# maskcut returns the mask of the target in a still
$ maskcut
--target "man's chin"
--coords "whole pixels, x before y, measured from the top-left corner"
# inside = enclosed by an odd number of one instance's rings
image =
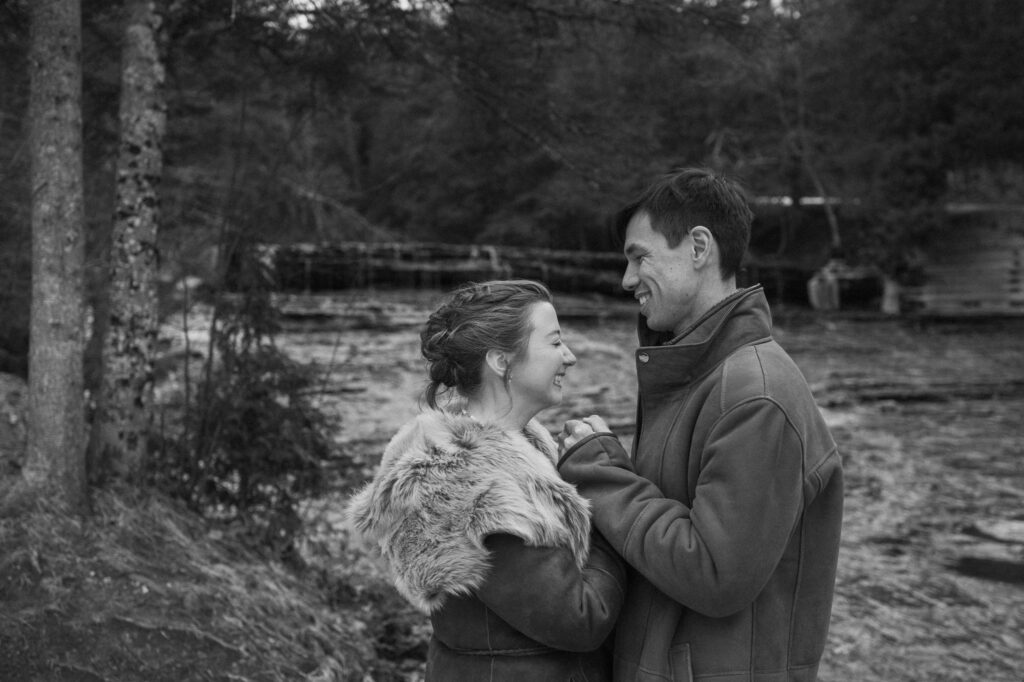
[[[659,323],[656,319],[652,321],[650,317],[643,313],[641,313],[644,323],[649,330],[657,332],[668,332],[672,331],[672,327],[666,328],[664,324]]]

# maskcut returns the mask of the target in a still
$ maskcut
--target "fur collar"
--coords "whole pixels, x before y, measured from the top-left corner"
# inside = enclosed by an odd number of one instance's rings
[[[572,485],[562,480],[556,472],[557,447],[551,435],[534,419],[523,432],[507,432],[500,427],[440,411],[426,411],[400,429],[386,447],[377,476],[354,496],[347,509],[360,533],[376,541],[393,574],[397,589],[413,604],[427,613],[440,609],[447,595],[468,595],[486,579],[490,561],[482,540],[491,533],[515,534],[531,546],[560,546],[570,550],[581,568],[586,561],[590,528],[589,504]]]

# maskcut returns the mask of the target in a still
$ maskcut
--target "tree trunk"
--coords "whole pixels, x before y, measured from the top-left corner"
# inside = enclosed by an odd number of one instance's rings
[[[158,331],[156,272],[158,265],[157,240],[159,212],[158,187],[162,172],[162,144],[166,120],[163,86],[164,74],[158,41],[161,19],[155,0],[126,0],[127,23],[122,58],[122,85],[120,107],[120,135],[110,261],[110,306],[103,352],[103,373],[95,420],[96,435],[94,463],[100,476],[111,472],[130,477],[138,473],[143,463],[152,416],[153,365]]]
[[[68,511],[83,512],[87,505],[84,439],[83,355],[85,331],[84,300],[84,215],[81,100],[81,17],[79,0],[34,0],[30,5],[31,39],[29,120],[31,157],[32,297],[30,323],[29,379],[29,417],[26,462],[23,472],[23,488],[40,494]]]

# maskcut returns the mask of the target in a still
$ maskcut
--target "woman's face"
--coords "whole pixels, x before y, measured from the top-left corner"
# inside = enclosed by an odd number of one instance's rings
[[[532,330],[524,353],[512,367],[509,387],[515,404],[531,408],[533,414],[560,403],[562,399],[562,380],[568,367],[576,363],[576,358],[562,340],[560,327],[554,307],[548,301],[533,304],[529,322]]]

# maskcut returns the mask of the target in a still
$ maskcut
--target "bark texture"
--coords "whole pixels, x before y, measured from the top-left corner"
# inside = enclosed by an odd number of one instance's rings
[[[158,189],[163,167],[162,142],[166,125],[166,110],[163,92],[164,72],[159,43],[161,16],[156,0],[126,0],[127,20],[122,59],[122,86],[120,106],[120,137],[110,259],[110,303],[103,354],[104,369],[95,422],[101,450],[98,465],[105,471],[130,476],[138,472],[144,460],[148,434],[152,421],[153,364],[158,330],[156,279],[158,264],[157,238],[159,217]]]
[[[29,428],[23,483],[29,491],[46,493],[51,502],[74,511],[84,510],[87,503],[85,469],[85,430],[82,362],[85,336],[84,295],[84,217],[81,100],[81,18],[79,0],[36,0],[30,4],[31,42],[29,65],[31,85],[29,112],[32,197],[32,292],[29,364]]]

